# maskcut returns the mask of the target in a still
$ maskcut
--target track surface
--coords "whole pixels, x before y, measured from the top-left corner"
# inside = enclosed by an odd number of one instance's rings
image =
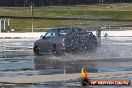
[[[78,86],[80,87],[80,83],[79,82],[75,83],[81,75],[81,68],[83,67],[87,70],[89,71],[89,77],[92,79],[127,79],[132,80],[132,38],[130,37],[109,37],[105,39],[102,39],[102,46],[98,47],[97,51],[91,54],[77,55],[68,55],[60,57],[50,56],[34,56],[32,51],[32,47],[35,40],[23,39],[11,39],[13,40],[6,39],[0,40],[0,82],[5,84],[3,85],[5,85],[9,83],[22,84],[22,87],[17,87],[15,86],[17,88],[32,88],[31,85],[28,87],[23,87],[26,85],[22,83],[29,83],[34,84],[35,82],[34,88],[61,88],[65,86],[67,86],[71,88]],[[40,84],[41,82],[43,87],[38,87],[42,85]],[[36,83],[39,83],[37,87],[36,84]],[[100,87],[96,87],[94,88],[98,88]],[[115,87],[113,88],[117,88],[119,87]],[[62,84],[59,83],[62,82]],[[65,85],[63,83],[64,81]],[[108,87],[103,87],[106,88]],[[128,87],[123,87],[126,88]]]
[[[81,78],[81,73],[75,73],[73,74],[62,74],[46,75],[41,75],[25,76],[9,77],[0,77],[0,82],[11,83],[15,83],[15,84],[17,83],[21,83],[19,84],[24,83],[37,83],[44,82],[57,81],[72,80],[79,80],[80,76]],[[93,73],[89,73],[89,77],[92,79],[108,79],[116,77],[122,77],[126,76],[125,77],[127,76],[132,77],[132,71],[120,71],[116,72],[107,72]]]

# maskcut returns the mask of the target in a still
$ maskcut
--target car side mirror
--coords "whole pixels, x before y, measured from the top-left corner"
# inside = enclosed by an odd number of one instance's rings
[[[45,37],[42,35],[41,34],[40,39],[43,39]]]

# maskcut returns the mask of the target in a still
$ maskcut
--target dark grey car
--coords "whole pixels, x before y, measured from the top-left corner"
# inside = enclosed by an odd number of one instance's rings
[[[95,51],[97,47],[98,43],[97,45],[97,39],[95,35],[94,36],[92,32],[87,32],[89,31],[76,27],[64,27],[62,28],[57,28],[49,29],[45,35],[41,39],[37,40],[34,44],[33,50],[35,55],[50,54],[60,55],[66,53],[76,53],[85,51],[92,52],[90,51]]]

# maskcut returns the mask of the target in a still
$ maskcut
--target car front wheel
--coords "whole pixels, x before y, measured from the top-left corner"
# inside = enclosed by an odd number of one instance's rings
[[[39,55],[39,47],[38,46],[34,46],[33,49],[35,55]]]

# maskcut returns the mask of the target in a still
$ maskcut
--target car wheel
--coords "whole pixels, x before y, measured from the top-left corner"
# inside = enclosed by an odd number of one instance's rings
[[[87,51],[90,52],[95,52],[97,48],[95,45],[91,44],[92,45],[87,46]]]
[[[38,46],[34,46],[33,50],[35,55],[39,55],[39,47]]]
[[[97,48],[98,47],[93,44],[88,44],[86,45],[84,50],[88,53],[91,52],[95,52]]]

